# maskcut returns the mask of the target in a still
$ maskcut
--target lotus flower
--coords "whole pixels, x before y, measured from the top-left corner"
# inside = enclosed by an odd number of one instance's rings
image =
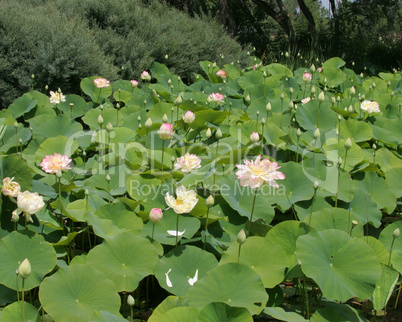
[[[58,153],[53,154],[55,155],[46,155],[46,157],[42,160],[41,164],[40,164],[43,170],[47,173],[56,173],[59,171],[66,171],[72,168],[70,166],[71,159],[69,159],[67,155],[62,155]]]
[[[216,72],[216,75],[222,78],[227,78],[228,76],[227,72],[223,70],[218,70],[220,71]]]
[[[163,219],[163,215],[162,210],[159,208],[154,208],[150,211],[149,215],[149,219],[152,223],[156,223]]]
[[[11,178],[7,177],[3,179],[3,183],[2,192],[5,196],[13,197],[17,197],[20,192],[21,189],[19,184],[17,182],[13,182],[14,177],[10,179]]]
[[[50,103],[53,104],[59,104],[66,101],[65,96],[60,92],[56,92],[50,91]]]
[[[130,81],[131,87],[133,87],[134,88],[138,86],[138,81],[134,80],[132,80]]]
[[[188,124],[191,124],[195,119],[195,114],[191,111],[187,111],[183,116],[183,118],[182,116],[184,122]]]
[[[303,76],[303,81],[308,82],[310,82],[312,79],[312,74],[308,73],[304,73]]]
[[[94,83],[97,88],[105,88],[110,86],[110,81],[104,78],[96,78],[95,80],[94,78]]]
[[[373,113],[377,113],[381,112],[379,108],[379,104],[377,102],[368,100],[366,100],[362,102],[360,108],[365,111],[366,111],[370,114]]]
[[[28,221],[33,222],[31,215],[36,213],[40,211],[44,206],[45,204],[43,200],[43,197],[38,195],[38,193],[32,193],[28,191],[24,191],[23,193],[19,193],[17,197],[17,209],[13,211],[13,214],[18,215],[21,213],[23,213]]]
[[[150,75],[147,71],[143,71],[141,74],[141,79],[146,81],[150,81],[151,80],[151,76]]]
[[[212,102],[210,101],[221,103],[225,102],[224,101],[224,95],[219,93],[211,93],[208,98],[208,101]]]
[[[192,190],[188,190],[183,186],[179,186],[176,190],[176,192],[177,198],[175,198],[168,193],[166,193],[165,197],[165,201],[169,207],[170,207],[174,210],[176,214],[190,213],[197,203],[198,199],[196,195],[196,192]]]
[[[159,137],[163,140],[171,139],[174,136],[173,125],[169,123],[163,123],[160,128],[158,132]]]
[[[194,154],[187,153],[179,158],[178,158],[176,163],[175,163],[174,167],[176,170],[180,170],[184,173],[188,173],[196,170],[200,168],[201,166],[201,159],[199,158]]]

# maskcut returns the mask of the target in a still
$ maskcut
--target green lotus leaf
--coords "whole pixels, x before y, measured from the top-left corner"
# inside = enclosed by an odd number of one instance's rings
[[[194,246],[179,246],[168,253],[156,263],[154,273],[160,285],[167,290],[167,291],[176,295],[186,297],[188,290],[191,288],[210,271],[218,265],[218,263],[214,255]]]
[[[384,308],[392,294],[399,277],[399,272],[386,265],[381,264],[382,272],[381,276],[377,282],[375,289],[372,296],[372,300],[374,309],[378,311]]]
[[[17,146],[20,150],[20,146],[28,143],[32,136],[32,134],[29,128],[21,126],[19,126],[18,131],[15,130],[14,126],[7,126],[3,129],[2,144],[0,147],[0,152],[6,153],[10,153],[11,151],[15,151],[15,150]],[[4,124],[0,125],[3,126]],[[20,143],[21,140],[21,145]]]
[[[119,310],[121,301],[114,284],[103,274],[89,265],[81,265],[77,264],[60,270],[53,275],[45,279],[40,286],[39,291],[39,299],[45,311],[56,321],[89,321],[95,311],[105,311],[119,316]]]
[[[130,292],[136,289],[139,283],[144,277],[153,273],[154,267],[158,259],[157,252],[155,248],[147,239],[126,233],[104,241],[102,244],[95,247],[88,253],[86,263],[92,266],[107,276],[115,285],[118,291],[125,291]]]
[[[380,165],[383,172],[386,173],[390,170],[396,168],[402,168],[402,164],[401,159],[397,157],[394,153],[385,148],[380,148],[380,149],[376,151],[376,159],[375,157],[376,162]]]
[[[396,198],[398,198],[402,197],[402,187],[401,183],[402,179],[402,167],[398,168],[394,168],[387,171],[386,176],[385,183],[389,186],[391,191],[395,194]]]
[[[373,131],[373,138],[380,141],[389,146],[395,149],[402,140],[402,128],[401,124],[400,119],[390,119],[382,117],[377,117],[374,124],[370,124]]]
[[[103,125],[104,129],[109,122],[114,126],[117,124],[117,109],[107,104],[102,105],[104,106],[103,110],[102,111],[99,107],[92,109],[91,109],[82,117],[82,121],[89,126],[91,130],[96,130],[96,131],[100,129],[100,125],[98,123],[98,119],[99,115],[102,115],[103,121]],[[123,117],[119,117],[119,123],[123,123]]]
[[[26,190],[32,190],[33,181],[31,172],[29,168],[25,162],[15,154],[0,157],[0,172],[2,176],[0,178],[2,182],[5,177],[14,178],[13,182],[17,182],[20,186],[22,192]]]
[[[245,73],[239,78],[238,82],[240,86],[244,89],[245,89],[251,86],[251,87],[257,85],[261,84],[264,80],[262,72],[258,71],[250,71]]]
[[[166,314],[159,320],[157,321],[166,322],[181,322],[196,321],[197,318],[200,312],[200,309],[198,308],[187,306],[183,306],[181,307],[177,307],[173,308],[166,312]]]
[[[5,285],[10,288],[16,290],[17,286],[16,271],[22,262],[27,258],[30,262],[32,271],[30,276],[25,280],[25,290],[29,290],[39,285],[45,275],[52,271],[56,264],[56,253],[51,245],[40,235],[25,234],[15,231],[0,240],[0,256],[1,260],[0,271],[0,283]],[[19,281],[19,289],[21,289],[21,281]]]
[[[341,122],[340,123],[340,127],[339,132],[341,137],[345,139],[350,138],[355,142],[361,142],[370,140],[372,137],[372,131],[369,125],[367,123],[354,119],[350,118],[345,121]]]
[[[252,322],[253,320],[252,316],[249,311],[245,308],[238,308],[229,306],[223,303],[210,303],[201,310],[198,316],[197,322],[213,322],[217,321],[238,322]]]
[[[294,312],[288,312],[283,309],[284,308],[278,307],[266,307],[263,312],[271,316],[275,319],[282,321],[287,321],[298,322],[309,321],[307,320],[306,320],[300,315]]]
[[[322,66],[323,69],[328,68],[339,68],[343,67],[346,63],[341,58],[337,57],[333,57],[324,62]]]
[[[38,138],[47,138],[54,137],[59,135],[62,136],[69,137],[80,131],[84,130],[83,129],[81,124],[73,120],[68,116],[64,114],[60,115],[57,115],[51,118],[49,118],[45,121],[41,122],[39,126],[35,126],[31,123],[33,137]]]
[[[349,206],[351,214],[354,214],[363,225],[369,222],[374,226],[378,228],[381,224],[382,215],[381,211],[377,208],[377,204],[367,193],[361,193],[358,189],[359,193],[355,193],[355,194]]]
[[[323,67],[322,73],[320,73],[320,78],[323,79],[327,78],[327,84],[325,84],[329,87],[335,87],[343,83],[346,79],[346,74],[341,70],[337,68],[329,67]]]
[[[80,84],[82,91],[86,94],[91,97],[92,101],[96,103],[101,103],[105,98],[109,97],[112,93],[112,88],[111,86],[103,88],[97,88],[94,83],[95,78],[104,78],[101,76],[93,76],[89,77],[83,78]]]
[[[216,302],[221,302],[233,307],[243,307],[249,310],[251,314],[259,314],[263,309],[268,299],[268,296],[265,290],[259,275],[246,265],[235,263],[229,263],[219,266],[210,271],[189,290],[187,294],[189,305],[199,308],[202,308],[211,303]]]
[[[16,301],[17,299],[17,292],[9,288],[8,288],[2,284],[0,284],[0,305],[2,305],[12,303]]]
[[[72,118],[73,119],[80,117],[84,115],[86,110],[87,104],[83,98],[80,96],[71,94],[64,97],[66,98],[65,102],[61,102],[59,105],[59,109],[66,115]],[[70,109],[70,104],[74,104],[71,107],[71,112]]]
[[[0,320],[0,321],[5,322],[10,321],[38,321],[39,319],[39,313],[37,309],[29,303],[28,302],[24,302],[24,314],[23,316],[22,306],[22,302],[17,301],[7,306],[1,311]]]
[[[338,141],[337,138],[331,138],[326,140],[323,146],[323,149],[328,160],[333,161],[331,162],[337,163],[340,157],[342,160],[341,169],[346,171],[350,171],[358,164],[363,161],[364,157],[362,149],[352,140],[352,145],[350,149],[346,152],[344,145],[346,140],[342,139]]]
[[[175,296],[168,296],[157,306],[150,317],[148,321],[151,322],[157,322],[161,321],[167,312],[172,309],[176,307],[183,307],[188,306],[187,301],[187,299]]]
[[[224,252],[220,261],[220,265],[230,262],[237,262],[246,265],[258,273],[262,280],[265,288],[272,288],[283,281],[285,274],[285,270],[289,265],[288,256],[283,248],[270,240],[262,237],[252,237],[247,238],[246,242],[241,247],[240,259],[238,262],[238,253],[239,245],[237,242],[232,244],[227,251]]]
[[[293,77],[293,73],[285,66],[277,63],[273,63],[267,66],[266,65],[266,70],[269,74],[274,75],[278,74],[284,77]]]
[[[318,308],[315,313],[311,316],[310,321],[315,322],[340,321],[366,322],[367,320],[363,315],[361,311],[357,310],[350,306],[345,304],[339,304],[331,302],[325,302],[325,308]]]
[[[102,174],[94,174],[85,181],[85,187],[96,187],[110,193],[113,196],[119,195],[123,195],[126,191],[125,183],[125,179],[124,175],[126,170],[123,165],[119,167],[114,167],[106,173]],[[106,178],[107,173],[111,180],[108,182]]]
[[[12,118],[16,119],[22,115],[23,115],[31,110],[36,106],[38,102],[30,93],[27,93],[22,96],[18,98],[8,107],[8,111],[11,112]]]
[[[341,301],[345,301],[353,297],[358,297],[362,299],[369,298],[374,290],[377,282],[381,275],[381,269],[380,264],[373,251],[366,243],[359,239],[350,237],[346,232],[334,229],[319,231],[313,231],[306,235],[299,237],[296,244],[296,252],[297,259],[301,261],[301,267],[304,273],[315,281],[321,289],[325,297]]]
[[[391,249],[391,245],[393,244],[392,248],[391,261],[392,265],[398,272],[402,272],[402,238],[393,238],[393,232],[398,228],[402,231],[402,222],[397,221],[385,227],[381,232],[379,239],[382,243],[387,249],[389,252]],[[389,256],[386,263],[387,265],[389,261]]]
[[[70,139],[64,136],[57,136],[53,137],[50,137],[41,143],[37,150],[35,154],[35,159],[38,164],[48,155],[54,155],[54,153],[59,153],[65,155],[71,156],[78,148],[78,143],[74,139]]]
[[[127,320],[121,316],[119,315],[113,314],[109,312],[105,311],[95,311],[92,315],[89,321],[92,322],[126,322]]]
[[[319,126],[319,130],[323,133],[328,132],[334,129],[334,126],[337,115],[330,107],[329,102],[324,102],[320,105],[317,99],[315,99],[310,101],[306,104],[299,106],[296,112],[296,118],[301,127],[306,130],[315,131],[317,127],[317,121]],[[319,118],[318,115],[318,110],[319,111]]]
[[[376,238],[371,236],[365,236],[360,238],[364,241],[371,247],[380,263],[383,264],[388,264],[389,260],[389,252],[383,243]]]

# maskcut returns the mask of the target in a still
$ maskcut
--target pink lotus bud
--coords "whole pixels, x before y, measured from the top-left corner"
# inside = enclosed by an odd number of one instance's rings
[[[191,124],[195,119],[195,114],[191,111],[187,111],[183,116],[183,118],[182,116],[184,122],[188,124]]]
[[[169,123],[163,123],[160,128],[158,132],[159,137],[163,140],[171,139],[174,136],[173,125]]]
[[[150,81],[151,80],[151,76],[150,75],[147,71],[143,71],[141,74],[141,79],[146,81]]]
[[[250,136],[250,140],[253,144],[254,143],[258,142],[260,138],[258,133],[257,132],[253,132]]]
[[[159,208],[154,208],[150,211],[149,216],[149,220],[154,223],[156,223],[162,220],[163,216],[162,210]]]
[[[130,81],[131,87],[133,87],[134,88],[138,86],[138,81],[134,80],[132,80]]]
[[[308,73],[304,73],[303,76],[303,81],[308,82],[310,82],[312,79],[312,74]]]
[[[227,72],[223,70],[218,70],[220,71],[216,72],[216,75],[222,78],[227,78],[228,76]]]

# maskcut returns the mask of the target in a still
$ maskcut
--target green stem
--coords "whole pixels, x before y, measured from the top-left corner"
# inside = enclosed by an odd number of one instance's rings
[[[178,243],[178,237],[179,227],[178,229],[179,223],[179,214],[177,214],[176,225],[176,242],[175,246],[177,249]]]
[[[17,272],[16,277],[16,285],[17,295],[17,299],[18,303],[20,301],[19,292],[19,276]]]
[[[254,189],[253,192],[254,195],[252,207],[250,218],[248,230],[248,236],[250,236],[251,232],[251,226],[252,220],[255,204],[257,194],[256,193]]]
[[[204,251],[206,248],[206,242],[207,234],[208,222],[209,212],[210,208],[208,206],[207,210],[206,221],[205,229],[204,244]]]
[[[314,189],[314,193],[312,201],[311,209],[310,210],[310,214],[308,228],[308,233],[309,231],[311,226],[311,222],[313,210],[314,203],[316,194],[316,189]]]
[[[163,178],[164,162],[164,154],[165,144],[165,140],[163,140],[162,145],[162,161],[161,168],[162,176],[162,180],[163,182]]]
[[[154,233],[155,223],[153,223],[152,233],[151,237],[153,241],[154,238]]]
[[[394,237],[391,244],[389,259],[388,264],[389,267],[391,264],[391,259],[393,246],[395,239]]]
[[[111,197],[110,186],[110,181],[107,182],[108,186],[108,202],[110,205],[111,201]]]
[[[25,315],[24,300],[24,288],[25,280],[23,277],[22,284],[22,292],[21,297],[22,305],[22,309],[23,321],[25,321]]]
[[[338,166],[338,170],[337,183],[337,190],[335,204],[335,208],[337,208],[338,202],[339,187],[340,179],[340,166]]]
[[[305,276],[303,273],[303,287],[305,292],[306,308],[306,317],[308,320],[310,316],[309,311],[309,303],[307,287],[306,286]]]
[[[345,169],[347,157],[348,150],[346,150],[345,153],[345,157],[343,165],[343,171]]]
[[[318,110],[317,117],[317,128],[319,128],[319,124],[320,110],[321,102],[319,102]]]
[[[297,147],[296,162],[298,163],[299,148],[299,136],[297,136]]]
[[[240,260],[240,259],[241,245],[242,244],[239,244],[238,253],[238,264]]]

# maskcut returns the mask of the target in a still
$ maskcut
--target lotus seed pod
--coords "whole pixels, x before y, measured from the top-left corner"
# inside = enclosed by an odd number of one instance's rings
[[[314,138],[316,139],[320,137],[320,133],[319,128],[317,128],[314,133]]]
[[[15,223],[17,223],[19,220],[20,219],[18,214],[17,214],[13,212],[11,218],[11,220]]]
[[[323,91],[318,95],[318,101],[321,102],[321,103],[325,101],[325,95]]]
[[[127,300],[127,304],[132,307],[133,305],[134,307],[135,302],[134,298],[130,295],[128,295]],[[167,60],[167,55],[165,57]]]
[[[206,137],[209,139],[212,135],[211,129],[209,127],[206,131]]]
[[[166,123],[168,122],[168,117],[165,113],[162,119],[163,122]]]
[[[271,111],[272,107],[270,102],[268,102],[266,106],[266,110],[267,112]]]
[[[31,272],[31,266],[29,260],[26,258],[20,265],[17,271],[20,276],[25,279],[26,279],[30,276]]]
[[[352,96],[353,97],[356,93],[355,87],[353,85],[350,90],[350,96]]]
[[[210,195],[206,200],[206,205],[209,209],[210,208],[214,206],[214,199],[212,195]]]
[[[400,228],[396,228],[393,232],[392,234],[393,238],[398,238],[400,234]]]
[[[106,127],[106,130],[109,132],[113,131],[113,127],[111,123],[109,121]]]
[[[345,149],[348,151],[352,146],[352,142],[350,138],[351,137],[347,138],[347,139],[344,144]]]
[[[352,220],[352,228],[353,228],[358,225],[358,222],[356,220]]]
[[[97,122],[99,125],[102,125],[104,121],[102,116],[101,113],[98,117]]]
[[[296,132],[297,136],[300,137],[302,133],[300,128],[298,128]]]
[[[290,87],[289,89],[289,93],[292,94],[293,94],[294,90],[293,87]]]
[[[315,181],[313,186],[315,190],[317,190],[319,186],[319,182],[317,180]]]
[[[215,136],[217,139],[221,139],[223,135],[220,129],[221,128],[218,128],[215,134]]]
[[[241,245],[245,243],[246,239],[247,238],[245,233],[244,230],[245,229],[241,229],[237,236],[237,243]]]
[[[285,96],[283,92],[282,94],[281,92],[280,99],[283,100]]]
[[[144,125],[145,125],[145,126],[148,130],[152,125],[153,124],[151,118],[148,118]]]

